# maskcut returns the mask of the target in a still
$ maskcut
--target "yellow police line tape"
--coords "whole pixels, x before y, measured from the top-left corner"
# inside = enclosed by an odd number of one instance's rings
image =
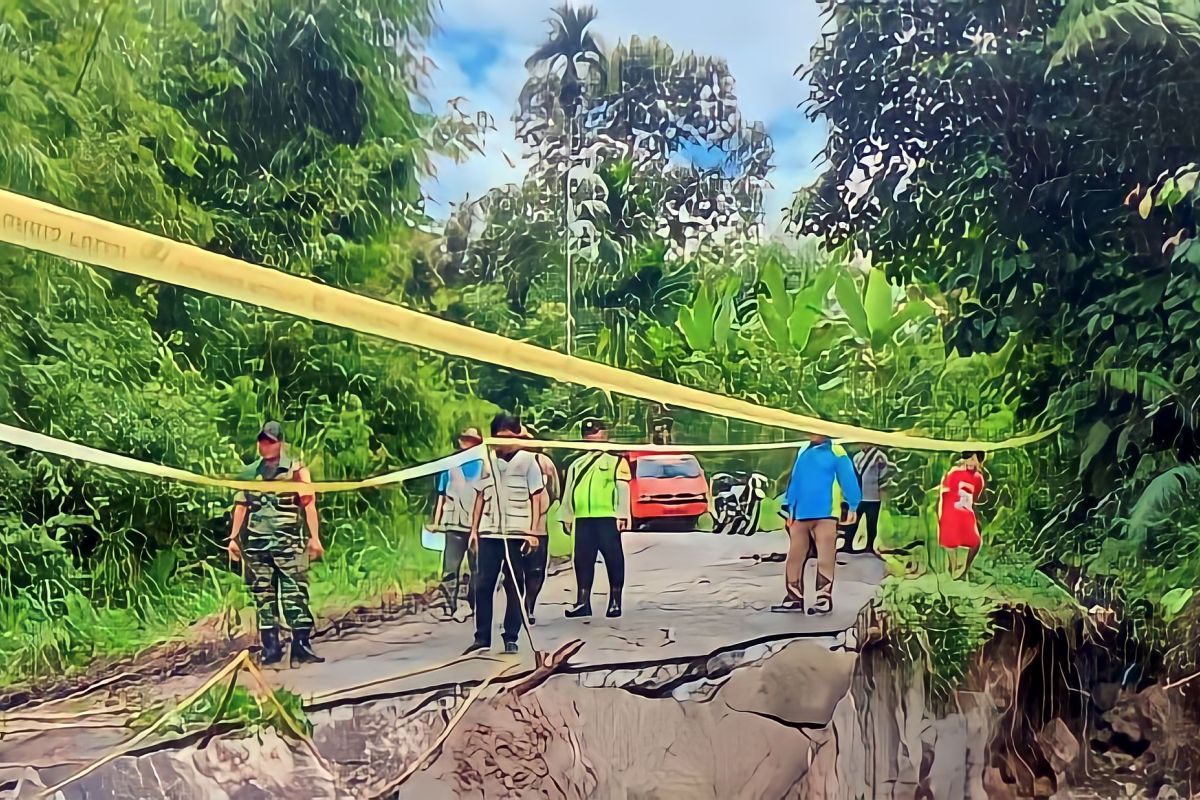
[[[270,494],[290,492],[311,493],[332,493],[384,487],[436,474],[484,457],[487,447],[515,443],[527,449],[566,449],[592,451],[685,454],[704,452],[744,452],[795,449],[805,444],[797,441],[742,444],[663,445],[583,441],[532,440],[489,437],[481,444],[438,459],[365,479],[345,481],[269,481],[216,478],[108,452],[103,450],[0,423],[0,442],[118,470],[208,487]]]
[[[774,427],[817,433],[843,440],[900,448],[941,451],[992,450],[1014,447],[1048,436],[1057,429],[996,443],[947,441],[895,432],[881,432],[764,407],[746,401],[686,387],[513,340],[275,270],[262,267],[0,189],[0,241],[270,309],[435,351],[658,403],[670,407],[681,407]]]
[[[484,445],[458,452],[443,458],[362,480],[315,482],[243,480],[215,478],[124,456],[0,423],[0,441],[45,453],[91,463],[108,468],[208,487],[267,493],[297,492],[304,493],[331,493],[381,487],[435,474],[483,457]]]

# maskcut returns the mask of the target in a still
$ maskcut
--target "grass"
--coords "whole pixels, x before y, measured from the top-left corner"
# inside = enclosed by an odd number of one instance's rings
[[[216,578],[217,589],[200,580],[192,579],[179,581],[166,590],[140,595],[133,605],[122,607],[97,605],[80,592],[70,592],[54,604],[63,608],[62,614],[31,596],[6,597],[0,600],[0,619],[4,620],[0,635],[0,685],[7,687],[31,683],[42,679],[77,674],[96,660],[133,654],[161,642],[176,638],[191,624],[217,614],[223,609],[230,581]]]
[[[163,643],[183,639],[194,625],[226,613],[233,620],[242,619],[252,600],[240,576],[222,564],[203,564],[160,585],[147,582],[127,605],[96,603],[81,591],[71,591],[51,605],[30,596],[0,597],[0,687],[15,687],[80,674],[95,662],[131,656]],[[440,576],[441,553],[423,548],[419,542],[423,518],[410,512],[388,519],[374,510],[357,516],[331,508],[323,534],[327,549],[325,558],[311,566],[310,594],[314,615],[327,618],[360,606],[427,590]],[[551,557],[570,556],[574,541],[562,531],[557,505],[551,509],[548,528]]]
[[[949,572],[946,551],[937,544],[936,521],[926,516],[894,516],[885,509],[881,515],[879,542],[882,550],[905,548],[909,552],[883,557],[888,571],[882,586],[882,607],[889,626],[888,639],[906,662],[924,676],[927,693],[936,702],[948,701],[962,681],[971,660],[994,634],[996,613],[1003,608],[1025,608],[1045,620],[1066,620],[1076,613],[1077,605],[1065,590],[1029,563],[1025,563],[993,542],[985,529],[983,547],[966,580],[957,580]]]
[[[214,686],[185,708],[170,712],[160,731],[180,735],[206,729],[217,724],[229,724],[245,730],[272,728],[285,738],[294,738],[292,727],[279,711],[280,706],[305,736],[311,736],[312,726],[304,711],[302,697],[285,689],[277,688],[271,692],[273,700],[260,696],[241,685],[222,682]],[[151,725],[168,712],[165,704],[159,703],[143,709],[129,724],[135,729],[142,729]]]
[[[252,603],[242,578],[222,563],[180,572],[162,584],[145,581],[127,604],[96,602],[78,589],[67,591],[50,603],[30,594],[0,597],[0,686],[8,688],[80,674],[95,662],[131,656],[165,642],[181,640],[198,623],[225,615],[236,623]],[[431,586],[440,572],[441,554],[420,547],[420,518],[408,513],[389,521],[375,513],[367,513],[325,531],[326,557],[310,569],[310,589],[313,612],[324,618],[387,597],[421,592]]]

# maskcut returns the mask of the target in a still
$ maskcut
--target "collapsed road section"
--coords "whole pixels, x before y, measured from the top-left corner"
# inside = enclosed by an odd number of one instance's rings
[[[562,613],[575,596],[571,570],[562,568],[548,581],[531,635],[543,657],[538,660],[524,639],[520,657],[457,658],[471,637],[469,626],[428,616],[358,631],[322,645],[327,663],[267,673],[269,680],[303,697],[315,749],[299,746],[267,730],[248,736],[221,730],[149,741],[60,789],[62,798],[135,797],[143,798],[546,797],[790,797],[829,738],[822,734],[849,689],[856,663],[854,623],[875,597],[884,569],[872,556],[841,557],[833,613],[819,616],[770,613],[782,592],[782,564],[761,557],[787,547],[780,534],[735,537],[700,534],[629,534],[625,617],[566,620]],[[31,797],[117,749],[131,734],[116,714],[90,728],[53,726],[0,741],[9,796]],[[146,696],[183,698],[209,676],[184,675],[140,690]],[[87,701],[97,710],[114,701],[97,695]]]

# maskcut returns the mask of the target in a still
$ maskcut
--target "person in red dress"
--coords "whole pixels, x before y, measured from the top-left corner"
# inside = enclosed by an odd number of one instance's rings
[[[941,545],[951,551],[949,562],[950,572],[955,570],[955,552],[960,548],[967,548],[967,558],[959,579],[965,577],[980,549],[981,539],[975,506],[981,499],[985,486],[982,464],[986,456],[982,451],[963,452],[959,464],[948,473],[942,483],[939,507],[939,541]]]

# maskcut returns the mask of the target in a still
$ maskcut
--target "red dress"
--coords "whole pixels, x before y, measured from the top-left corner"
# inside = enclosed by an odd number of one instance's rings
[[[942,546],[949,548],[964,547],[973,548],[981,546],[981,539],[974,509],[974,504],[984,490],[984,480],[981,472],[957,466],[948,473],[942,484],[939,511],[939,541]]]

